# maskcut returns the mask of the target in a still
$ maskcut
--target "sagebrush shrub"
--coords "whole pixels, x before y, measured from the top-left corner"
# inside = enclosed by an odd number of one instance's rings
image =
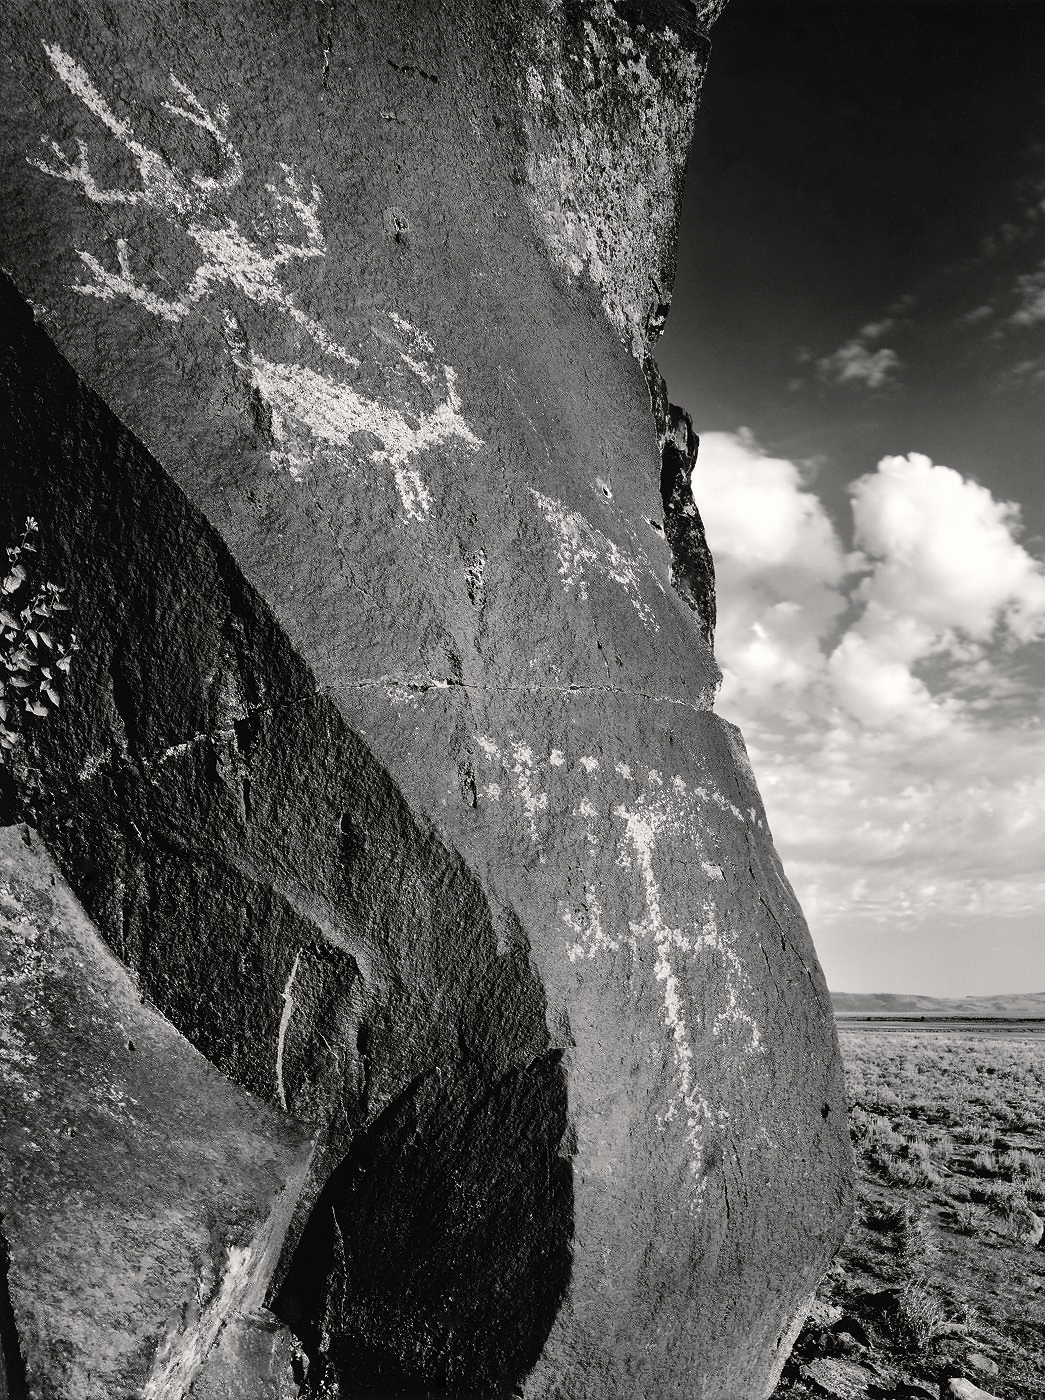
[[[61,615],[70,611],[62,599],[64,590],[54,583],[35,578],[34,558],[37,554],[38,521],[28,516],[20,540],[7,547],[7,571],[0,584],[0,749],[9,752],[17,748],[26,722],[45,719],[60,703],[60,685],[71,668],[73,654],[79,648],[74,632],[63,641],[64,621]]]

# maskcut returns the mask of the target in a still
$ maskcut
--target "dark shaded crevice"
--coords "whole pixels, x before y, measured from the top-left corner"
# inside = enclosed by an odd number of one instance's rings
[[[0,1216],[0,1400],[30,1400],[24,1360],[21,1351],[10,1294],[8,1277],[10,1264],[8,1249],[3,1229],[3,1218]]]
[[[129,752],[138,753],[140,738],[136,697],[140,692],[140,678],[133,676],[129,655],[129,648],[124,644],[113,653],[110,668],[110,681],[113,706],[123,731],[123,736]]]
[[[771,960],[765,946],[760,941],[759,947],[767,967],[767,972],[772,982],[774,971]]]
[[[714,564],[701,517],[692,490],[692,474],[699,452],[699,441],[688,412],[669,401],[666,384],[655,362],[648,356],[643,365],[661,454],[660,491],[664,513],[664,534],[672,554],[671,581],[676,591],[697,614],[701,635],[707,645],[712,648],[717,617]]]
[[[6,763],[0,766],[0,826],[7,826],[16,824],[20,819],[21,805],[19,799],[18,787],[11,769]]]
[[[672,295],[671,291],[663,289],[656,279],[651,277],[650,282],[656,296],[657,303],[654,309],[648,315],[644,330],[644,338],[647,346],[653,346],[663,333],[670,310]]]
[[[320,1363],[319,1353],[326,1296],[337,1257],[344,1254],[344,1245],[336,1207],[344,1179],[351,1174],[353,1160],[358,1159],[363,1139],[382,1136],[408,1109],[426,1081],[438,1072],[438,1066],[430,1066],[412,1079],[355,1139],[345,1156],[334,1166],[317,1197],[289,1261],[281,1259],[266,1305],[299,1337],[309,1358],[311,1374]]]
[[[329,7],[329,20],[326,31],[323,52],[322,88],[325,90],[328,84],[331,60],[331,55],[333,50],[337,0],[330,0]]]
[[[332,1382],[344,1400],[415,1400],[419,1397],[510,1397],[537,1360],[569,1286],[573,1229],[572,1164],[561,1155],[568,1128],[562,1050],[549,1050],[492,1083],[479,1079],[474,1061],[439,1067],[413,1082],[356,1140],[322,1189],[272,1308],[298,1334],[310,1359],[309,1379],[316,1395]]]

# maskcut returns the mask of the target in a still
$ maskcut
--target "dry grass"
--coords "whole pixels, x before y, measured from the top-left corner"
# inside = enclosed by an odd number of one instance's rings
[[[953,1316],[932,1286],[912,1279],[905,1284],[898,1298],[896,1324],[900,1346],[907,1354],[931,1361],[934,1345],[945,1338],[966,1336],[975,1312],[967,1305],[961,1309],[961,1316]]]
[[[957,1230],[966,1235],[974,1235],[980,1233],[986,1228],[988,1220],[988,1214],[983,1207],[966,1200],[955,1208],[954,1215],[954,1223]]]
[[[1010,1149],[1004,1153],[1000,1163],[1001,1169],[1014,1181],[1020,1181],[1038,1196],[1045,1194],[1045,1157],[1024,1149]]]
[[[1003,1039],[986,1035],[840,1030],[852,1105],[885,1115],[894,1125],[898,1119],[917,1130],[929,1123],[948,1128],[962,1143],[996,1147],[998,1138],[1009,1132],[1039,1134],[1045,1111],[1045,1044],[1041,1040]]]
[[[1027,1247],[1028,1224],[1045,1213],[1045,1037],[1020,1039],[975,1032],[846,1030],[839,1030],[850,1098],[850,1128],[858,1170],[858,1217],[840,1256],[821,1289],[821,1296],[858,1322],[868,1345],[856,1351],[822,1328],[804,1331],[777,1395],[797,1399],[817,1392],[802,1376],[803,1359],[840,1354],[875,1366],[895,1383],[916,1382],[935,1392],[941,1374],[969,1374],[966,1358],[974,1350],[994,1358],[1000,1368],[989,1389],[1008,1400],[1045,1400],[1045,1249]]]

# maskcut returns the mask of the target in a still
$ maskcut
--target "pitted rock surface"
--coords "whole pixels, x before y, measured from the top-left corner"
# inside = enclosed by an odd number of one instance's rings
[[[841,1077],[827,992],[799,909],[777,860],[739,733],[715,715],[710,560],[680,472],[663,498],[665,429],[650,409],[650,349],[668,300],[678,197],[712,14],[683,4],[286,7],[19,3],[11,11],[5,87],[5,432],[23,469],[1,487],[8,535],[38,520],[41,576],[65,589],[79,646],[54,713],[26,719],[5,787],[10,811],[35,818],[102,933],[164,1014],[226,1075],[317,1128],[323,1139],[270,1304],[306,1344],[310,1384],[346,1396],[418,1394],[727,1400],[771,1391],[803,1307],[849,1219],[850,1173]],[[680,418],[670,430],[681,456],[692,448]]]
[[[24,827],[0,828],[0,1224],[6,1277],[0,1280],[10,1317],[0,1362],[9,1376],[5,1395],[90,1400],[133,1394],[163,1400],[183,1395],[199,1376],[219,1335],[263,1300],[306,1174],[312,1143],[300,1128],[229,1083],[139,996],[127,971],[100,939],[34,833]]]

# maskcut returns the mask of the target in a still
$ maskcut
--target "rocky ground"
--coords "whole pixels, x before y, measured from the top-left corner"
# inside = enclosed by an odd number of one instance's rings
[[[840,1029],[850,1100],[851,1130],[858,1167],[858,1212],[844,1247],[823,1284],[775,1395],[775,1400],[824,1395],[846,1400],[867,1397],[1039,1400],[1045,1396],[1045,1251],[1042,1240],[1045,1205],[1045,1036]]]

